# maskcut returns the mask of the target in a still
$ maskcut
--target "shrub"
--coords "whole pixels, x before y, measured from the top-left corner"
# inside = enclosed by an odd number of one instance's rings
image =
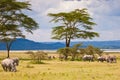
[[[42,63],[44,63],[40,61],[48,58],[46,57],[48,56],[47,53],[46,53],[42,51],[36,51],[38,52],[34,52],[30,54],[30,56],[32,60],[33,63],[38,63],[36,64]]]

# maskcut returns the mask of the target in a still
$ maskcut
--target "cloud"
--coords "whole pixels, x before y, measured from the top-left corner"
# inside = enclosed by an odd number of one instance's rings
[[[51,31],[52,30],[39,29],[32,32],[35,34],[31,34],[26,32],[23,33],[27,35],[26,38],[34,41],[41,42],[46,41],[50,41],[50,39],[51,33],[50,35]]]
[[[77,8],[81,9],[82,8],[87,8],[89,13],[93,18],[95,23],[96,21],[97,25],[96,27],[95,25],[94,31],[101,33],[99,38],[95,38],[92,40],[113,40],[120,39],[119,35],[118,33],[120,32],[119,28],[120,22],[120,10],[119,12],[120,4],[119,6],[120,0],[82,0],[78,1],[72,0],[73,1],[57,0],[49,0],[51,1],[43,0],[29,0],[32,5],[31,7],[33,11],[30,15],[30,13],[27,13],[34,18],[39,24],[40,25],[40,29],[36,30],[33,35],[27,36],[28,39],[32,39],[38,41],[53,41],[50,39],[51,35],[51,28],[55,26],[57,24],[51,23],[49,23],[49,22],[51,18],[47,16],[48,13],[52,13],[65,12],[71,11]],[[40,37],[41,36],[43,37]]]

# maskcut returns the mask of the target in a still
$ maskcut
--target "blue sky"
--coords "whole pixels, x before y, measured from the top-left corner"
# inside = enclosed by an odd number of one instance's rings
[[[98,32],[100,35],[100,37],[94,38],[93,37],[92,41],[98,41],[115,40],[120,40],[120,28],[119,30],[120,24],[120,0],[79,0],[81,1],[73,0],[69,1],[65,0],[25,0],[28,1],[31,3],[31,7],[32,11],[31,12],[27,12],[27,14],[36,20],[40,27],[41,28],[34,31],[33,30],[34,34],[30,34],[26,32],[23,33],[26,35],[26,38],[35,41],[39,42],[43,42],[58,41],[56,40],[52,40],[51,38],[51,34],[52,26],[53,28],[56,24],[48,22],[52,19],[46,15],[49,13],[67,12],[74,10],[74,9],[78,9],[87,8],[89,13],[94,20],[94,21],[97,25],[94,27],[94,31]],[[73,41],[83,41],[83,39],[77,39]]]

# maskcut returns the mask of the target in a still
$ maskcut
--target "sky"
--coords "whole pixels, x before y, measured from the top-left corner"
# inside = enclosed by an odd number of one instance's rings
[[[120,0],[26,0],[24,1],[29,1],[30,5],[31,3],[30,9],[31,7],[32,11],[27,11],[26,14],[27,14],[31,17],[38,23],[40,28],[36,30],[33,31],[33,34],[32,34],[25,32],[23,33],[25,34],[27,39],[32,40],[38,42],[50,42],[57,41],[59,40],[55,40],[51,39],[51,35],[52,27],[56,26],[58,24],[52,23],[50,22],[51,18],[48,16],[47,15],[48,13],[52,13],[67,12],[72,11],[76,9],[88,8],[88,12],[93,19],[93,21],[98,25],[94,26],[94,31],[99,33],[100,37],[96,37],[91,40],[87,39],[88,42],[89,41],[101,41],[116,40],[120,40],[120,28],[119,30],[120,24]],[[82,39],[76,39],[72,41],[87,41],[83,39]]]

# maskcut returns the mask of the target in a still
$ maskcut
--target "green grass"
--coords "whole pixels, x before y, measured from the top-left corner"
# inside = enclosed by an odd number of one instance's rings
[[[20,60],[20,65],[16,67],[18,71],[16,72],[4,72],[1,66],[0,67],[0,80],[119,80],[120,76],[120,60],[117,61],[117,63],[109,63],[103,62],[103,63],[95,61],[96,62],[91,62],[75,61],[59,61],[58,59],[54,60],[46,60],[42,61],[46,64],[32,64],[30,60],[28,58],[29,55],[23,53],[21,54],[17,54],[13,53],[15,54],[10,54],[11,56],[15,56],[15,55],[19,57],[24,60],[22,60]],[[118,58],[120,55],[120,54],[116,54]],[[1,55],[0,57],[1,59],[2,54],[0,54]],[[24,55],[23,57],[21,56]],[[27,59],[25,60],[23,59]]]

